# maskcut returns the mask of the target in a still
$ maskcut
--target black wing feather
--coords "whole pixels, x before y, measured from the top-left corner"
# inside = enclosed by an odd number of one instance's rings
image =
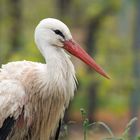
[[[13,126],[14,126],[15,122],[15,121],[13,117],[10,117],[6,118],[4,122],[2,127],[0,129],[0,140],[6,140],[6,139],[11,131]]]
[[[55,137],[55,140],[58,140],[59,138],[59,136],[61,128],[61,119],[60,119],[58,128],[57,129]]]

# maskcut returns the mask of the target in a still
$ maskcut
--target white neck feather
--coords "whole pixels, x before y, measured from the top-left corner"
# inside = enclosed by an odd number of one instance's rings
[[[61,91],[62,89],[64,93],[65,91],[68,97],[69,96],[68,98],[72,98],[74,94],[74,91],[76,87],[75,80],[76,80],[75,75],[75,70],[73,65],[71,61],[70,60],[70,56],[66,54],[63,48],[58,47],[54,46],[50,46],[47,44],[42,44],[42,46],[38,46],[41,52],[45,59],[47,68],[47,84],[51,85],[50,88],[51,86],[54,90],[54,86],[56,86],[60,88]],[[50,91],[51,94],[52,91]],[[53,89],[49,89],[51,90]]]

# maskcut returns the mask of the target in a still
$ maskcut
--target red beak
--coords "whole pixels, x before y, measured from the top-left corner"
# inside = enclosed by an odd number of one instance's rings
[[[70,41],[65,41],[64,44],[64,49],[66,50],[73,55],[80,59],[92,68],[97,72],[108,79],[110,79],[110,78],[104,70],[96,63],[94,59],[89,56],[84,49],[81,48],[80,45],[79,45],[72,40],[68,40]]]

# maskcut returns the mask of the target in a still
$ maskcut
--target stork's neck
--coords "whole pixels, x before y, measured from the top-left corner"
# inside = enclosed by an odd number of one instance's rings
[[[72,63],[69,58],[71,57],[64,52],[63,48],[58,47],[54,46],[50,46],[49,44],[43,43],[45,44],[41,44],[41,46],[38,46],[38,47],[45,59],[47,66],[47,71],[50,71],[51,73],[54,72],[58,74],[60,73],[58,72],[68,73],[68,72],[74,75],[75,73],[75,71]]]
[[[46,48],[45,46],[42,53],[46,61],[46,63],[53,63],[54,59],[56,62],[62,62],[64,58],[65,59],[66,59],[66,55],[67,55],[62,48],[58,48],[54,46],[48,46],[47,44]]]
[[[40,49],[42,53],[45,58],[46,62],[46,69],[47,81],[45,82],[49,83],[51,89],[51,86],[54,91],[54,86],[57,87],[58,87],[56,93],[58,92],[67,94],[68,100],[72,97],[73,97],[75,88],[76,88],[75,80],[76,80],[75,74],[75,70],[73,65],[69,58],[69,57],[62,48],[58,48],[54,46],[45,46],[43,50],[43,51]]]
[[[47,45],[49,44],[44,44],[44,46],[43,46],[40,48],[39,48],[41,52],[44,57],[47,64],[52,64],[53,62],[53,66],[54,65],[58,63],[63,63],[63,61],[67,61],[69,59],[67,54],[65,53],[63,49],[52,45],[53,46]]]

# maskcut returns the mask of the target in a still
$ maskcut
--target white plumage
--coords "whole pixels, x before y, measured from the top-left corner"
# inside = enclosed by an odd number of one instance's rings
[[[59,20],[49,18],[41,21],[37,27],[35,31],[35,41],[40,51],[46,60],[46,64],[37,63],[28,61],[22,61],[12,62],[2,66],[0,70],[0,124],[1,130],[5,120],[9,117],[14,118],[15,122],[10,131],[7,138],[9,140],[48,140],[55,135],[56,129],[58,125],[60,118],[63,118],[64,114],[65,108],[67,108],[70,101],[74,95],[74,91],[76,87],[75,81],[76,81],[75,75],[75,71],[73,65],[70,60],[68,55],[65,53],[64,49],[70,52],[74,52],[64,47],[68,45],[64,43],[73,40],[70,32],[67,26]],[[105,73],[99,72],[106,77]],[[75,56],[76,54],[71,53]],[[80,59],[82,58],[78,56]],[[96,72],[97,71],[95,67]]]

